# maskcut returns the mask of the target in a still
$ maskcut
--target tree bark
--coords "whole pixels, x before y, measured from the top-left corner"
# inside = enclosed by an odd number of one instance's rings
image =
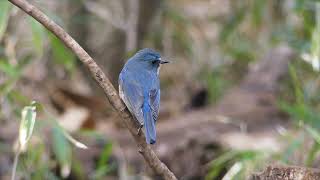
[[[260,173],[254,174],[248,179],[251,180],[319,180],[320,178],[320,169],[315,169],[302,167],[288,166],[268,166],[264,171]]]

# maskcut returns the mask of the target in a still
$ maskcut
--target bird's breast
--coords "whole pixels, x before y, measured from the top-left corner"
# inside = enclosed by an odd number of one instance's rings
[[[157,68],[157,74],[158,76],[160,71],[161,65],[162,64],[159,64],[159,66]]]
[[[124,94],[120,83],[119,86],[119,94],[120,98],[124,101]]]

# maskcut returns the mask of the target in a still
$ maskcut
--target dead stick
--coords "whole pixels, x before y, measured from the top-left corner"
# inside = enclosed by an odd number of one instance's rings
[[[58,25],[47,16],[41,11],[37,8],[25,0],[7,0],[21,9],[39,22],[59,38],[79,59],[89,70],[92,76],[103,90],[108,99],[112,105],[117,111],[121,117],[122,120],[130,132],[134,139],[138,147],[139,151],[142,155],[148,164],[156,173],[160,175],[165,179],[171,180],[176,178],[174,174],[169,170],[165,164],[160,161],[149,145],[145,142],[145,138],[144,133],[137,133],[137,124],[124,104],[119,97],[115,89],[109,80],[93,59],[90,56],[73,38]]]

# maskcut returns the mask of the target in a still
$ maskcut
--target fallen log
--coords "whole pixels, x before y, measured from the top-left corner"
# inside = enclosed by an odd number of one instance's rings
[[[248,179],[251,180],[319,180],[320,178],[320,169],[307,168],[303,167],[289,166],[268,166],[263,172],[254,174]]]

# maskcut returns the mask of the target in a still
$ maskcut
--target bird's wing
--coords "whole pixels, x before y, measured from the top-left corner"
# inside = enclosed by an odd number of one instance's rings
[[[141,88],[137,83],[136,81],[128,80],[127,81],[125,77],[124,79],[120,73],[119,82],[119,93],[122,99],[125,103],[130,111],[140,123],[141,124],[143,124],[143,117],[142,108],[141,110],[143,103],[143,92]]]
[[[144,122],[145,134],[147,143],[152,144],[154,144],[156,141],[156,129],[155,125],[158,115],[159,106],[160,96],[159,92],[160,92],[158,88],[154,89],[152,89],[146,92],[144,98],[142,110],[144,118]]]
[[[149,94],[150,98],[150,102],[152,113],[153,120],[156,121],[158,117],[160,105],[160,89],[154,89],[152,90],[151,90]]]

